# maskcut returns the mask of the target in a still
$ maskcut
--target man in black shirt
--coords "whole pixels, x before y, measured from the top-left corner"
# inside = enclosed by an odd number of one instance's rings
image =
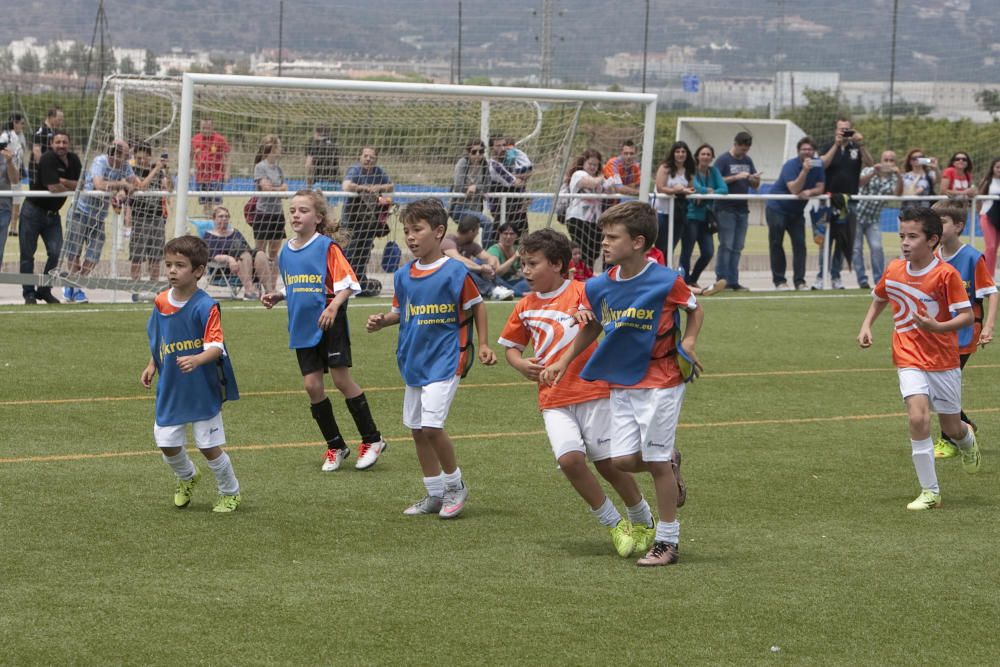
[[[20,215],[20,273],[34,274],[34,259],[39,236],[44,242],[48,256],[44,268],[44,273],[49,274],[58,264],[63,240],[60,211],[65,203],[65,198],[46,198],[28,197],[22,207]],[[75,190],[82,171],[82,165],[78,156],[70,150],[70,137],[64,132],[56,129],[51,138],[51,149],[40,157],[30,185],[31,190],[61,193]],[[36,304],[39,298],[47,303],[60,303],[48,286],[36,287],[32,284],[21,287],[26,304]]]
[[[819,152],[825,169],[827,191],[832,194],[831,203],[832,212],[829,227],[833,249],[830,267],[833,289],[844,289],[839,273],[845,258],[850,263],[853,252],[853,241],[856,230],[856,202],[848,200],[849,196],[858,194],[862,166],[872,166],[874,161],[864,144],[864,137],[852,127],[851,121],[840,117],[836,123],[834,141],[820,148]],[[814,290],[822,288],[823,263],[825,258],[820,254],[820,268]]]
[[[306,148],[306,188],[312,190],[314,183],[322,189],[338,189],[340,180],[339,169],[339,157],[337,147],[330,137],[330,130],[324,126],[317,126],[314,131],[314,135]]]

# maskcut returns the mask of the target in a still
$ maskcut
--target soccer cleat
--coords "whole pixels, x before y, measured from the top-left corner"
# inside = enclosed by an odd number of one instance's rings
[[[679,558],[678,553],[678,545],[665,542],[655,542],[653,546],[644,557],[637,560],[637,565],[643,567],[671,565],[677,563]]]
[[[232,495],[220,495],[214,506],[212,511],[216,513],[230,513],[236,510],[240,504],[241,498],[240,494],[239,493]]]
[[[981,453],[978,445],[978,441],[973,433],[973,442],[971,447],[964,449],[959,449],[962,459],[962,465],[965,472],[973,475],[979,471],[981,464]]]
[[[677,485],[677,500],[676,507],[680,508],[685,504],[686,500],[687,488],[680,470],[681,464],[681,454],[675,446],[671,461]]]
[[[339,449],[327,449],[324,455],[324,461],[321,468],[322,472],[330,472],[338,470],[342,464],[350,455],[350,449],[346,447]]]
[[[462,485],[459,489],[450,490],[446,489],[441,508],[439,512],[439,517],[443,519],[450,519],[456,517],[463,511],[465,502],[468,496],[468,488],[463,481]]]
[[[655,527],[648,527],[641,524],[632,523],[631,527],[633,540],[635,545],[633,551],[635,553],[647,552],[653,545],[655,541]]]
[[[355,468],[359,470],[365,470],[374,466],[382,454],[388,449],[388,445],[384,440],[380,439],[379,441],[371,443],[363,443],[359,446],[358,453],[358,459],[356,463]]]
[[[916,511],[932,509],[941,507],[941,494],[928,490],[922,490],[921,494],[913,501],[907,505],[907,509]]]
[[[951,442],[945,438],[942,437],[937,440],[934,445],[934,455],[936,459],[940,459],[951,458],[957,456],[959,452],[958,448]]]
[[[610,528],[609,531],[614,547],[619,556],[625,558],[632,554],[636,547],[636,543],[633,537],[633,527],[626,519],[621,519],[615,526]]]
[[[434,514],[438,514],[441,510],[443,502],[443,498],[435,496],[428,495],[406,508],[403,512],[404,515],[411,516]]]
[[[84,304],[89,302],[89,300],[85,293],[82,289],[75,289],[73,297],[73,303]]]
[[[178,479],[173,501],[175,506],[180,509],[188,506],[191,501],[195,485],[200,481],[201,473],[196,466],[194,476],[187,480]]]
[[[75,290],[73,287],[64,287],[62,291],[64,300],[67,302],[70,303],[74,302]]]

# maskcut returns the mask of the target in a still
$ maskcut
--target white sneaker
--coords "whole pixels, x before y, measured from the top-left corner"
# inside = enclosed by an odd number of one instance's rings
[[[362,443],[358,450],[358,459],[356,463],[355,468],[359,470],[365,470],[375,465],[382,453],[387,450],[388,446],[383,439],[373,443]]]
[[[342,449],[327,449],[321,469],[324,472],[330,472],[338,470],[342,464],[350,455],[350,449],[346,447]]]
[[[444,498],[428,495],[406,508],[403,512],[404,515],[410,516],[414,516],[432,514],[439,514]]]
[[[780,283],[774,288],[778,291],[791,291],[793,288],[786,283]]]
[[[510,289],[499,285],[494,287],[490,296],[491,300],[498,301],[504,301],[513,299],[514,295],[514,291]]]
[[[832,282],[832,288],[837,290],[841,290],[845,289],[844,285],[840,279],[833,279]]]
[[[819,291],[824,289],[824,286],[822,281],[817,281],[811,286],[811,290],[814,291]]]
[[[439,512],[439,517],[443,519],[450,519],[459,515],[464,508],[464,504],[468,495],[468,488],[464,481],[459,489],[451,490],[446,489],[441,508]]]

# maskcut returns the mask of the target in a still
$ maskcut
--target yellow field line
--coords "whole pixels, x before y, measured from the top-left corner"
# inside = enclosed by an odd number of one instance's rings
[[[679,429],[694,429],[773,425],[789,425],[885,419],[901,419],[907,415],[901,412],[878,414],[830,416],[826,417],[743,420],[717,422],[683,423],[678,425]],[[148,450],[136,451],[88,453],[81,454],[48,455],[0,458],[0,464],[67,462],[101,459],[159,455],[159,450],[152,448]],[[320,448],[321,444],[316,441],[308,442],[237,445],[226,445],[226,451],[260,451],[301,448]],[[545,430],[504,432],[450,435],[451,440],[471,440],[545,436]],[[403,441],[409,440],[410,434],[387,435],[388,440]],[[976,414],[1000,412],[1000,407],[973,410]]]

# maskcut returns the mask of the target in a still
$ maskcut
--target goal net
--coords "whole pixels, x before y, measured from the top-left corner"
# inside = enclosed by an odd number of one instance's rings
[[[134,177],[143,182],[143,193],[87,192],[83,178],[74,204],[64,208],[66,240],[59,271],[65,282],[80,287],[138,293],[162,288],[160,264],[164,240],[186,233],[206,234],[237,261],[210,276],[223,292],[239,282],[273,282],[275,275],[263,276],[284,234],[288,197],[301,188],[323,189],[333,215],[350,234],[349,256],[359,276],[383,281],[393,262],[383,263],[385,243],[396,240],[407,260],[395,214],[399,206],[423,196],[439,197],[451,212],[476,212],[484,222],[484,235],[504,220],[532,229],[552,224],[553,204],[573,155],[591,147],[612,158],[625,140],[633,140],[641,153],[644,180],[651,174],[652,155],[642,147],[652,144],[656,100],[653,95],[422,84],[189,74],[180,79],[113,76],[105,82],[83,160],[85,172],[97,161],[111,170],[111,180]],[[391,184],[393,191],[377,196],[347,192],[344,181]],[[285,186],[287,190],[261,192],[261,180]],[[229,210],[228,226],[213,212],[218,205]],[[118,156],[123,142],[130,147],[126,163]],[[374,151],[375,162],[361,160],[364,150]],[[217,237],[233,237],[228,245]]]

